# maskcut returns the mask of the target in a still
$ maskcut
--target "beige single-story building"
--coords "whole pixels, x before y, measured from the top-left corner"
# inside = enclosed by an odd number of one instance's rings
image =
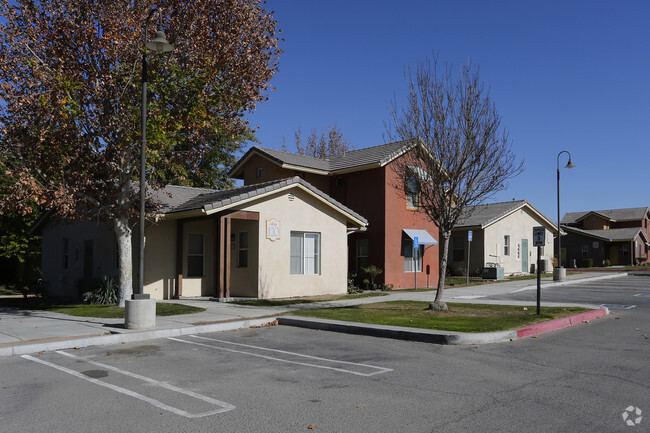
[[[554,237],[557,227],[553,222],[525,200],[485,204],[467,208],[453,230],[449,251],[449,262],[451,266],[466,272],[469,252],[469,275],[479,275],[486,269],[498,268],[506,275],[531,273],[535,270],[538,258],[537,249],[533,244],[533,227],[544,227],[545,239],[545,246],[540,248],[540,264],[542,271],[549,272],[552,267]],[[472,240],[468,240],[470,231]]]
[[[156,192],[154,198],[159,204],[159,211],[145,228],[144,292],[154,299],[167,299],[177,297],[212,297],[216,298],[249,297],[263,299],[347,293],[347,237],[349,233],[366,229],[367,220],[298,177],[285,179],[220,191],[172,186]],[[89,288],[89,282],[105,275],[117,275],[117,246],[113,230],[105,223],[84,222],[71,224],[48,224],[43,230],[43,279],[50,294],[74,297]],[[133,233],[133,261],[138,264],[137,233]],[[134,282],[138,281],[137,266],[134,266]]]

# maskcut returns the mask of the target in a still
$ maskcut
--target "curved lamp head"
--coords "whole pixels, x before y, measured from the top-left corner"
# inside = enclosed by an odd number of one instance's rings
[[[572,162],[570,158],[566,166],[564,167],[567,168],[574,168],[575,166]]]
[[[165,35],[162,30],[158,30],[155,34],[154,39],[145,45],[149,50],[157,52],[171,52],[174,48],[167,40]]]

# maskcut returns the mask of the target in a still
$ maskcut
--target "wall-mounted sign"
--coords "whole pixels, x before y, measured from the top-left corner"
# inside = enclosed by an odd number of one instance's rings
[[[266,238],[272,241],[276,241],[276,240],[280,239],[280,221],[273,218],[266,221]]]

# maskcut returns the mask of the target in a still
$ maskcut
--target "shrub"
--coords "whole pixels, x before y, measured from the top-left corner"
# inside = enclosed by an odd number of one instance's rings
[[[362,269],[370,278],[370,282],[374,288],[375,283],[374,282],[376,277],[384,272],[383,271],[382,269],[374,265],[370,265],[372,266],[362,268]]]
[[[582,267],[588,268],[589,267],[593,267],[593,258],[584,258],[582,261]]]
[[[105,276],[100,281],[98,287],[87,295],[85,300],[91,304],[96,304],[100,305],[113,304],[117,303],[118,299],[118,283],[112,278]]]
[[[387,284],[389,285],[383,284],[382,283],[381,290],[384,291],[392,291],[394,286],[393,284]]]

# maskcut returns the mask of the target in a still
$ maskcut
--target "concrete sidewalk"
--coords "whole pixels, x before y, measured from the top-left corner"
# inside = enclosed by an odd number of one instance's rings
[[[202,307],[207,311],[200,313],[156,318],[156,327],[148,331],[124,329],[124,319],[106,319],[77,317],[44,311],[22,310],[0,307],[0,356],[9,356],[46,351],[98,345],[107,345],[185,335],[215,332],[260,326],[275,322],[278,317],[284,313],[300,309],[322,308],[397,300],[411,300],[432,301],[436,291],[422,291],[415,292],[391,292],[388,296],[275,307],[257,307],[190,299],[162,301]],[[464,334],[406,328],[351,324],[344,322],[292,318],[282,319],[282,323],[289,325],[352,332],[360,334],[452,344],[475,344],[510,340],[519,337],[511,331],[499,333]],[[482,297],[536,289],[536,279],[523,281],[501,282],[445,290],[445,299],[450,302],[493,303],[505,303],[501,301],[482,300]],[[542,288],[622,276],[626,273],[609,273],[595,276],[591,274],[568,275],[566,282],[556,283],[549,278],[542,280]],[[594,309],[601,309],[597,306],[579,304]],[[519,305],[531,305],[523,302],[510,302]],[[558,304],[541,303],[549,306]]]

